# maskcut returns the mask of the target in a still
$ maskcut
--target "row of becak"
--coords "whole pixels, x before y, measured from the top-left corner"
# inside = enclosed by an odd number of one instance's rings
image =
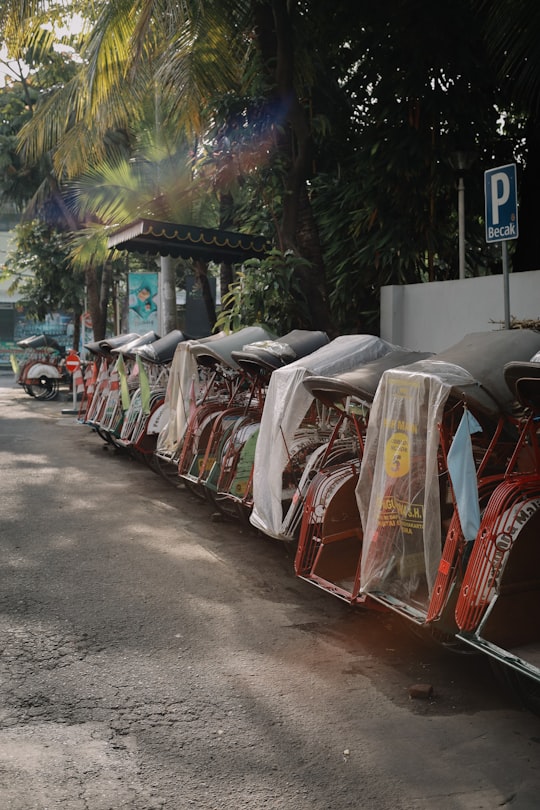
[[[437,355],[410,351],[371,335],[345,335],[330,341],[326,333],[296,330],[279,338],[257,325],[229,334],[194,340],[177,331],[160,338],[153,333],[120,335],[88,346],[90,359],[75,381],[81,394],[79,421],[90,426],[105,440],[135,455],[175,484],[182,484],[226,513],[247,521],[263,534],[295,544],[295,575],[354,605],[393,610],[447,643],[476,648],[500,663],[510,679],[538,703],[540,675],[540,333],[530,329],[500,330],[470,335]]]

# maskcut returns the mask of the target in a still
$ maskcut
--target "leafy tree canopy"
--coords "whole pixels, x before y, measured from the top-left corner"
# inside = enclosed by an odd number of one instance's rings
[[[41,221],[33,221],[20,224],[16,230],[16,239],[17,247],[8,255],[2,275],[7,276],[13,280],[11,288],[13,292],[18,292],[21,297],[20,301],[29,316],[43,321],[46,315],[59,310],[80,313],[84,293],[83,276],[70,271],[69,253],[70,249],[66,235],[56,231]]]

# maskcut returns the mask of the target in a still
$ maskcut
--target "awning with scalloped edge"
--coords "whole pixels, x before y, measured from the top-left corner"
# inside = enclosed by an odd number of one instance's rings
[[[205,261],[239,263],[249,258],[257,257],[262,258],[268,251],[270,247],[264,237],[238,233],[223,230],[171,223],[147,219],[140,219],[120,229],[108,238],[108,247],[144,254],[189,258],[199,258]]]

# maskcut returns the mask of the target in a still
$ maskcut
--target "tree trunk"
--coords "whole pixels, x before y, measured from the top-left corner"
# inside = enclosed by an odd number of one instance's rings
[[[106,335],[106,318],[102,311],[100,303],[100,288],[96,268],[93,266],[87,268],[85,272],[87,293],[88,309],[92,321],[93,339],[97,341],[104,339]]]
[[[81,336],[81,326],[82,306],[77,306],[79,307],[74,307],[73,312],[74,329],[72,347],[74,351],[79,351],[79,347]]]
[[[222,262],[220,265],[220,284],[221,296],[222,298],[228,292],[229,288],[233,282],[234,278],[233,271],[233,266],[228,263]]]
[[[300,272],[305,282],[302,289],[309,290],[309,300],[312,317],[312,329],[326,331],[330,336],[334,337],[327,299],[326,281],[324,270],[324,263],[318,229],[314,219],[312,207],[305,184],[299,195],[299,206],[297,233],[298,247],[300,254],[310,262],[311,266]]]
[[[213,300],[207,272],[207,264],[199,259],[195,259],[193,263],[196,279],[200,283],[202,295],[207,315],[211,330],[213,330],[215,323],[217,319],[214,300]]]
[[[113,270],[111,262],[106,262],[103,267],[101,273],[99,300],[100,309],[103,315],[106,326],[108,309],[112,285]]]
[[[176,291],[176,277],[173,259],[171,256],[161,256],[160,261],[161,303],[162,311],[162,316],[161,321],[163,334],[167,334],[173,331],[177,328]]]
[[[290,250],[312,262],[309,273],[304,273],[306,282],[305,289],[310,310],[313,328],[329,331],[331,323],[325,288],[325,270],[317,227],[313,215],[307,189],[307,182],[312,172],[313,146],[309,120],[296,92],[294,77],[294,36],[290,8],[288,0],[272,0],[271,5],[253,3],[260,47],[267,68],[275,64],[273,79],[278,104],[285,112],[287,126],[285,126],[278,145],[288,162],[283,199],[283,209],[279,232],[279,245],[282,250]],[[271,12],[271,19],[264,16],[266,12]]]
[[[233,216],[234,206],[233,195],[229,192],[221,192],[219,196],[220,210],[220,228],[224,230],[232,230],[234,226]],[[227,293],[234,279],[233,266],[223,261],[220,265],[220,288],[222,297]]]

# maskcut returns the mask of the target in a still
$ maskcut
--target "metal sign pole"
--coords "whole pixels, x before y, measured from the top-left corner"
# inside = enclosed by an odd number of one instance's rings
[[[74,378],[75,371],[77,371],[80,367],[80,359],[76,352],[72,351],[66,357],[65,365],[67,370],[71,375],[72,395],[72,409],[62,409],[62,414],[78,414],[77,401],[77,395],[76,386]]]
[[[501,241],[502,263],[504,285],[504,320],[506,329],[510,329],[510,307],[508,257],[507,241],[511,239],[517,239],[519,235],[516,164],[508,164],[484,172],[486,243]]]
[[[76,387],[74,381],[73,377],[73,373],[71,373],[71,379],[73,395],[72,402],[72,408],[68,408],[62,409],[61,414],[71,414],[75,415],[78,414],[77,399]]]
[[[502,248],[502,262],[504,285],[504,308],[505,328],[510,330],[510,319],[509,286],[508,257],[507,241],[501,242]]]

